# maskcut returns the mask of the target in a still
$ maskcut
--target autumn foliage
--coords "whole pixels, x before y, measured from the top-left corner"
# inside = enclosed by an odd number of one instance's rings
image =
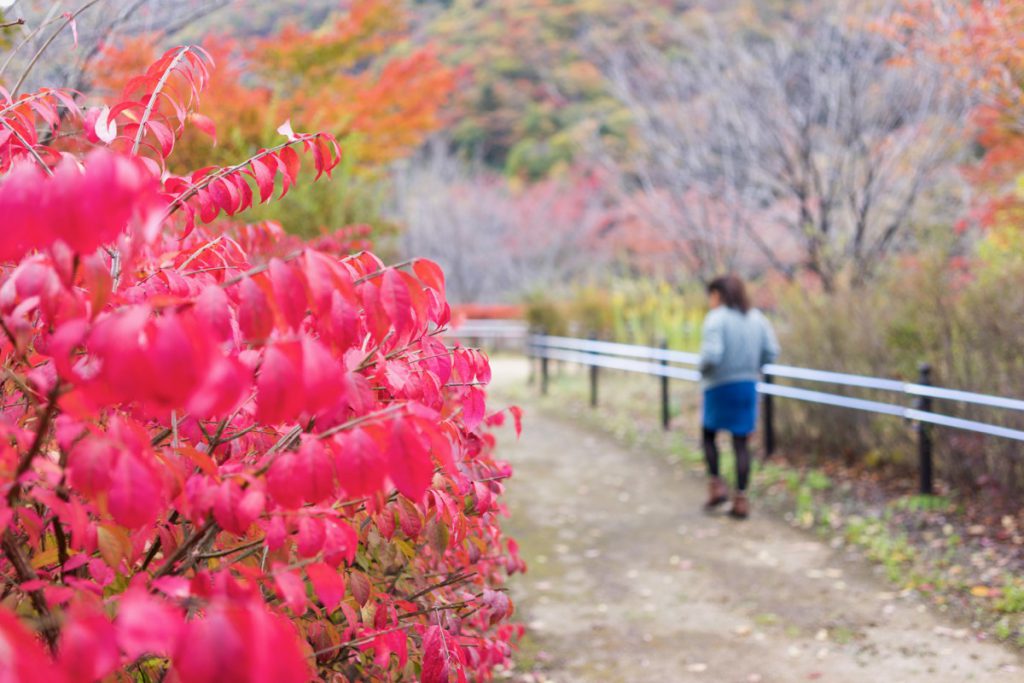
[[[386,0],[356,0],[349,9],[312,32],[291,24],[275,35],[243,42],[221,35],[210,35],[203,43],[218,68],[211,76],[213,86],[204,98],[202,122],[208,121],[222,132],[214,149],[211,138],[196,130],[185,136],[185,147],[177,163],[197,165],[208,162],[211,155],[221,157],[265,143],[281,119],[301,120],[309,127],[330,132],[345,143],[348,154],[355,156],[364,172],[410,152],[443,123],[441,111],[455,87],[455,71],[441,63],[430,44],[403,51],[397,49],[407,38],[410,26],[400,4]],[[93,70],[97,86],[113,93],[126,79],[156,59],[158,52],[154,37],[143,35],[104,49],[104,56]]]
[[[275,224],[245,225],[239,214],[292,190],[304,165],[329,176],[342,155],[334,136],[280,129],[281,140],[246,159],[184,173],[168,171],[173,152],[189,128],[212,129],[196,108],[212,75],[209,56],[199,48],[170,49],[129,81],[112,105],[85,108],[68,93],[50,90],[19,96],[0,93],[0,203],[4,226],[0,249],[0,360],[3,364],[0,457],[3,601],[0,611],[0,679],[18,681],[166,680],[187,682],[290,681],[485,680],[509,655],[511,601],[501,589],[503,575],[524,569],[513,541],[504,538],[497,523],[508,466],[495,459],[488,424],[501,423],[505,414],[488,414],[483,387],[491,378],[487,358],[475,349],[447,348],[438,335],[450,318],[442,271],[428,260],[388,267],[369,252],[346,253],[359,230],[312,245],[287,236]]]
[[[1017,222],[1024,213],[1024,208],[1018,188],[1024,169],[1024,89],[1024,1],[1012,0],[998,2],[944,3],[915,0],[906,2],[904,10],[888,30],[898,34],[909,49],[909,56],[923,54],[948,66],[952,77],[963,86],[976,105],[972,118],[972,133],[980,153],[978,162],[966,169],[968,178],[984,193],[974,216],[984,225]]]

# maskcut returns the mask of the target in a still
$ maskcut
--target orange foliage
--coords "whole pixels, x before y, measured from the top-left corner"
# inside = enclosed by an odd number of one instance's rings
[[[440,62],[431,46],[407,49],[408,24],[402,10],[387,0],[356,0],[349,11],[311,33],[290,25],[277,34],[244,46],[224,35],[208,36],[202,43],[218,65],[201,109],[215,124],[221,150],[213,156],[215,161],[226,161],[272,143],[277,125],[290,118],[296,130],[327,130],[344,142],[347,154],[356,154],[362,168],[374,168],[407,154],[442,124],[439,114],[455,86],[455,73]],[[151,38],[142,36],[106,50],[94,73],[95,84],[111,92],[118,91],[128,76],[153,59],[158,49]],[[182,140],[177,161],[187,166],[198,158],[209,160],[211,141],[192,136]]]
[[[525,318],[525,309],[524,305],[504,304],[461,304],[452,306],[452,313],[453,319],[464,320],[471,319],[475,320],[510,319],[519,320]]]
[[[976,130],[976,141],[984,151],[981,163],[968,170],[969,177],[978,186],[994,193],[996,198],[978,209],[977,217],[987,224],[1004,221],[1011,216],[1019,217],[1024,201],[1013,193],[1014,185],[1024,172],[1024,0],[1003,0],[999,2],[943,3],[931,0],[916,0],[906,3],[906,10],[892,27],[914,51],[925,54],[950,67],[953,75],[965,84],[980,103],[971,118]]]

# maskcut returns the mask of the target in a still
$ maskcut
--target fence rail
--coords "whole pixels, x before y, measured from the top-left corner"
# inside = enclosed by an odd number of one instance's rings
[[[936,412],[932,409],[935,401],[967,404],[1020,412],[1024,412],[1024,400],[983,394],[933,386],[930,380],[930,367],[922,364],[918,383],[775,364],[762,367],[764,379],[756,385],[763,398],[763,435],[766,453],[771,455],[776,447],[773,399],[788,399],[901,418],[914,423],[918,432],[920,487],[921,493],[934,493],[931,425],[967,431],[1024,442],[1024,431],[998,425]],[[669,380],[700,382],[699,355],[661,348],[566,337],[531,334],[526,337],[526,355],[540,361],[541,392],[547,394],[549,386],[549,361],[554,360],[579,364],[590,367],[590,401],[596,406],[598,398],[598,368],[605,368],[660,377],[661,387],[661,416],[664,429],[670,428],[669,397]],[[781,379],[884,392],[903,397],[904,403],[876,400],[776,383]],[[914,400],[910,406],[905,403],[908,398]]]

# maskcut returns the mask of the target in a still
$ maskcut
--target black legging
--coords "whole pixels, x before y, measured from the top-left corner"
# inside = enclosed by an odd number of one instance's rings
[[[746,491],[749,482],[751,459],[748,443],[748,437],[733,435],[732,439],[736,460],[737,487],[740,492]],[[719,452],[715,440],[716,432],[708,429],[703,429],[703,445],[705,458],[708,470],[711,476],[719,477]]]

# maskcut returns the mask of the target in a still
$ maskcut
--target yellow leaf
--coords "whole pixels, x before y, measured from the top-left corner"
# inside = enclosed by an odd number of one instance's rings
[[[402,539],[394,539],[392,541],[405,556],[409,559],[414,559],[415,555],[416,555],[415,550],[408,542]]]
[[[31,565],[35,570],[48,565],[55,564],[58,560],[58,548],[54,546],[32,558]]]
[[[975,586],[971,588],[971,594],[976,597],[989,597],[991,593],[990,589],[986,586]]]

